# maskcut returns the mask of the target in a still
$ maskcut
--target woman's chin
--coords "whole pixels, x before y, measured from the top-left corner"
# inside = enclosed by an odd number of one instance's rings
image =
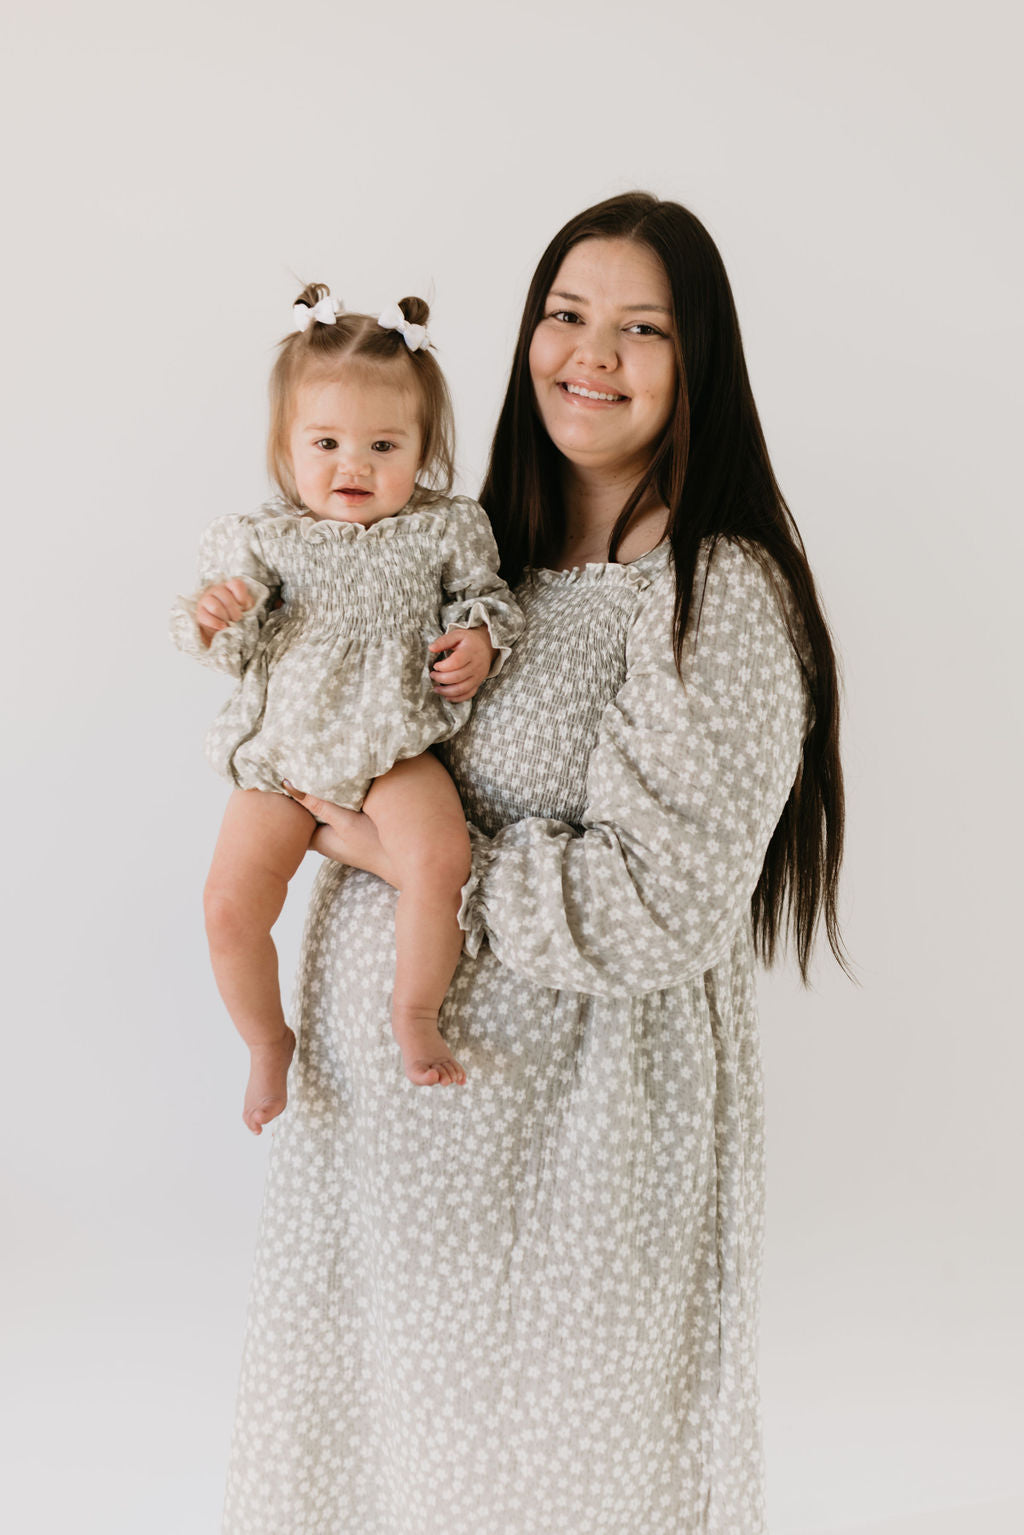
[[[639,478],[648,466],[650,454],[646,444],[638,448],[633,442],[609,441],[607,436],[594,433],[574,433],[554,442],[559,452],[572,466],[593,474],[600,474],[616,481],[629,477]]]

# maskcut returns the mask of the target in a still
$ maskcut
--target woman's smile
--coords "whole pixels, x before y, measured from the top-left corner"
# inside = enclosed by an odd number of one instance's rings
[[[618,404],[626,401],[626,396],[616,392],[609,392],[598,385],[575,380],[561,381],[558,386],[568,395],[586,405],[601,404]]]

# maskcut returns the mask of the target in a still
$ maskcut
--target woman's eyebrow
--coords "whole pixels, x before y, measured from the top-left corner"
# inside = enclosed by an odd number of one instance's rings
[[[653,311],[670,315],[671,311],[667,306],[654,303],[640,303],[620,306],[625,311],[631,312],[640,311]],[[587,303],[586,299],[579,295],[553,289],[549,297],[561,298],[576,303]]]

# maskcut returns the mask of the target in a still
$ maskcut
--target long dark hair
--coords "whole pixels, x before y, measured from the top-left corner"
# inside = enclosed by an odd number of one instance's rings
[[[704,225],[683,206],[636,191],[604,201],[568,222],[545,250],[531,284],[481,498],[490,513],[502,559],[502,575],[514,586],[527,566],[545,566],[559,556],[567,529],[559,456],[536,410],[528,362],[529,347],[557,273],[569,251],[584,239],[629,239],[646,245],[661,261],[671,290],[679,390],[675,410],[653,450],[647,471],[626,502],[612,532],[608,558],[613,561],[635,510],[655,493],[670,511],[666,533],[675,566],[674,649],[678,668],[692,605],[697,566],[704,541],[735,540],[762,560],[773,581],[785,581],[807,638],[804,646],[791,634],[813,705],[813,719],[794,786],[772,837],[752,900],[754,941],[761,960],[770,965],[787,938],[792,938],[805,984],[816,927],[822,918],[832,953],[849,973],[837,917],[837,887],[843,847],[844,795],[839,750],[839,701],[836,657],[800,535],[774,476],[748,377],[734,302],[722,259]]]

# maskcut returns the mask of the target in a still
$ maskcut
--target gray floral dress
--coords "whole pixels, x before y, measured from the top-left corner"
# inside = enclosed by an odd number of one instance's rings
[[[234,577],[243,577],[254,604],[205,647],[195,621],[196,597],[180,597],[172,612],[172,635],[179,647],[212,668],[239,678],[239,684],[207,735],[206,753],[217,770],[240,788],[280,792],[285,777],[304,791],[349,808],[359,808],[373,779],[456,732],[468,720],[472,704],[447,701],[432,691],[428,644],[444,631],[486,624],[497,653],[491,671],[496,674],[522,626],[522,615],[497,571],[499,560],[487,515],[475,501],[461,497],[410,505],[397,515],[366,526],[302,515],[283,501],[272,501],[253,514],[221,517],[208,528],[200,548],[199,590]]]
[[[295,1012],[300,1041],[287,1112],[275,1125],[252,1290],[224,1521],[226,1535],[751,1535],[764,1531],[756,1349],[763,1204],[762,1099],[749,905],[768,843],[794,781],[808,722],[807,690],[774,584],[751,554],[721,543],[711,561],[698,634],[688,636],[681,682],[671,652],[674,575],[663,546],[631,564],[528,574],[517,593],[528,623],[501,673],[483,685],[470,720],[443,751],[473,823],[474,861],[461,912],[467,947],[442,1014],[442,1028],[468,1075],[464,1088],[423,1089],[406,1080],[390,1034],[394,891],[368,874],[324,864],[309,916]]]

